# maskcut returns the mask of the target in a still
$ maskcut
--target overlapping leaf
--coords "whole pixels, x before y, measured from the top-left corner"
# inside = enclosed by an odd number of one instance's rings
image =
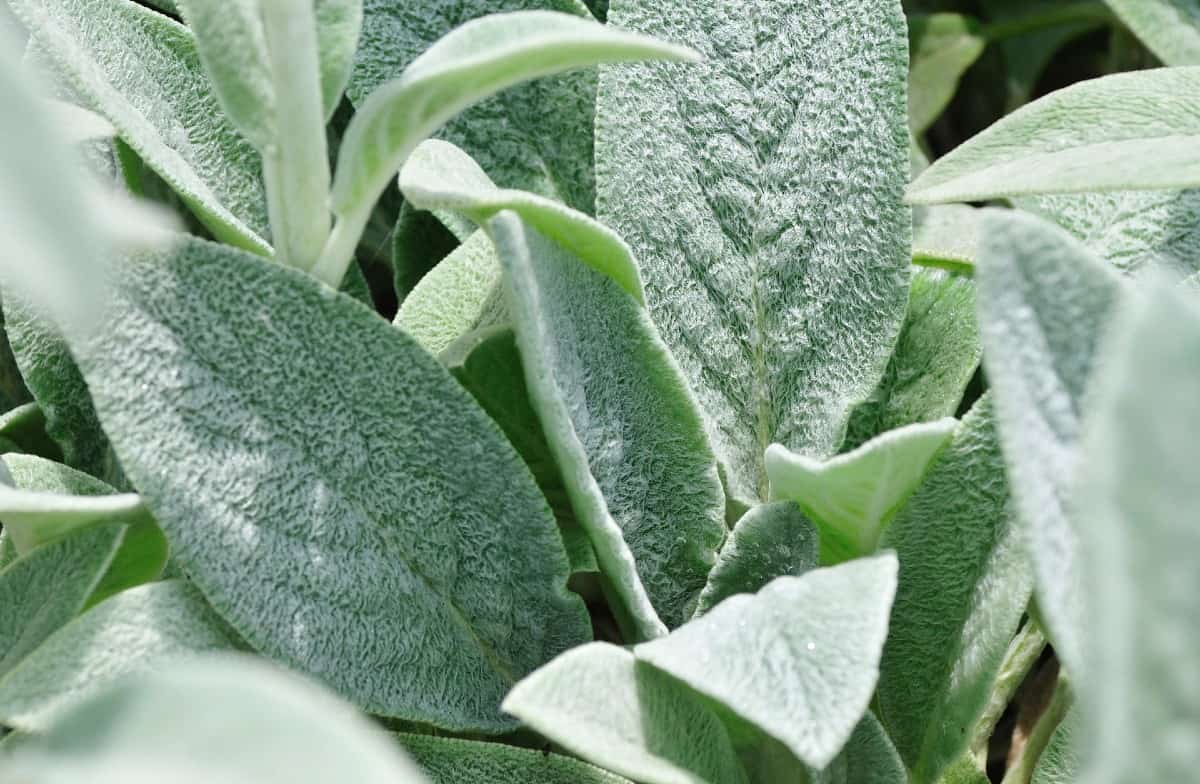
[[[1180,66],[1200,65],[1200,5],[1193,0],[1106,0],[1107,4],[1115,11],[1123,22],[1167,65]]]
[[[629,784],[627,780],[577,760],[556,754],[498,744],[418,735],[401,735],[399,739],[404,748],[434,784],[496,784],[500,782],[521,782],[525,784]]]

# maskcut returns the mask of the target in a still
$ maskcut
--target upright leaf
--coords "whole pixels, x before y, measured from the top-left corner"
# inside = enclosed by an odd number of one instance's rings
[[[525,784],[630,784],[627,780],[569,757],[500,744],[418,735],[401,735],[399,739],[404,748],[435,784],[496,784],[500,782],[521,782]]]
[[[1193,741],[1200,733],[1200,663],[1194,653],[1200,643],[1200,573],[1193,558],[1200,544],[1200,530],[1189,513],[1200,507],[1200,490],[1191,473],[1196,451],[1195,423],[1200,422],[1200,321],[1192,295],[1160,285],[1130,307],[1114,327],[1090,395],[1076,499],[1079,508],[1077,520],[1085,557],[1081,560],[1087,608],[1084,671],[1079,680],[1084,733],[1082,756],[1086,760],[1081,779],[1092,784],[1129,784],[1148,781],[1189,781],[1200,764],[1200,749]]]
[[[894,519],[881,544],[896,550],[901,566],[890,635],[881,660],[878,699],[879,715],[912,775],[913,784],[932,784],[947,765],[957,758],[970,740],[970,729],[985,708],[995,677],[1027,606],[1032,589],[1024,539],[1009,507],[1009,492],[990,398],[983,398],[963,420],[955,436],[914,495]]]
[[[985,217],[978,280],[980,289],[979,316],[989,380],[994,390],[996,417],[1016,506],[1028,528],[1032,560],[1037,578],[1038,603],[1060,656],[1072,672],[1079,672],[1083,664],[1080,635],[1082,627],[1077,534],[1068,512],[1080,447],[1081,416],[1099,345],[1120,295],[1119,278],[1064,231],[1031,216],[1009,211],[992,211]]]
[[[826,767],[843,748],[866,711],[878,677],[879,655],[887,635],[889,614],[896,585],[897,562],[892,553],[806,573],[803,577],[779,577],[754,596],[734,596],[667,637],[636,647],[636,658],[663,670],[783,744],[800,760],[816,769]]]
[[[921,134],[938,118],[954,96],[962,75],[982,54],[987,42],[981,33],[978,21],[960,14],[940,13],[909,16],[909,30],[911,57],[909,80],[909,124],[914,134]]]
[[[731,495],[747,504],[768,496],[762,453],[773,442],[816,458],[833,454],[841,443],[851,407],[875,387],[903,318],[908,282],[910,212],[900,202],[909,167],[906,115],[906,32],[899,1],[869,0],[833,3],[705,2],[682,0],[612,0],[609,23],[690,45],[705,59],[696,65],[649,64],[603,70],[599,95],[596,150],[599,218],[628,241],[641,264],[652,314],[710,420],[709,433],[725,466]]]
[[[1167,65],[1178,66],[1200,65],[1200,4],[1193,0],[1105,0],[1127,26]]]
[[[128,259],[117,268],[113,317],[87,345],[75,346],[98,409],[123,465],[169,538],[174,557],[227,621],[257,650],[320,677],[369,711],[448,728],[495,732],[512,726],[497,710],[503,693],[525,673],[589,635],[582,603],[566,591],[568,564],[553,519],[527,469],[489,418],[433,358],[371,311],[294,270],[195,239],[173,252]]]
[[[1200,185],[1200,161],[1193,153],[1200,134],[1200,119],[1191,109],[1200,94],[1200,67],[1160,69],[1110,75],[1056,91],[1008,116],[935,162],[908,188],[908,200],[920,204],[983,200],[1024,195],[1119,190],[1178,189]]]
[[[694,693],[665,674],[637,660],[629,651],[603,643],[592,643],[566,653],[520,682],[504,701],[504,710],[520,718],[524,723],[584,759],[647,784],[742,784],[745,780],[728,734],[718,718]]]
[[[1037,764],[1032,777],[1031,784],[1076,784],[1083,766],[1079,754],[1078,744],[1080,740],[1079,735],[1080,713],[1079,709],[1073,709],[1067,715],[1055,731]]]

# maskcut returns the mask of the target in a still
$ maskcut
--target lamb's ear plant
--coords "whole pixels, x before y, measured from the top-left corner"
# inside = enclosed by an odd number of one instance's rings
[[[1188,275],[1200,270],[1194,19],[1183,2],[973,5],[970,11],[888,0],[835,2],[580,0],[7,0],[0,21],[0,293],[3,310],[0,499],[0,781],[407,782],[414,784],[984,784],[1004,751],[1003,784],[1200,781],[1196,493],[1190,477],[1200,386],[1200,300]],[[1037,98],[930,163],[979,68],[1010,64],[998,89],[1006,106],[1025,105],[1051,55],[1076,34],[1120,19],[1171,67],[1108,75]]]

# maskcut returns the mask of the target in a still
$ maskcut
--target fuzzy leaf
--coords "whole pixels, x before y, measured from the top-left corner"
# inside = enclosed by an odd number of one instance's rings
[[[1080,713],[1078,709],[1072,709],[1066,716],[1056,729],[1038,762],[1032,777],[1031,784],[1077,784],[1082,765],[1078,750]]]
[[[1200,65],[1200,4],[1193,0],[1105,0],[1118,16],[1135,34],[1149,48],[1167,65],[1176,66]]]
[[[226,655],[177,664],[162,671],[134,674],[75,707],[51,728],[46,737],[29,742],[11,764],[18,780],[39,784],[61,784],[84,780],[98,784],[163,781],[197,784],[220,781],[226,784],[315,784],[333,781],[352,781],[358,784],[423,784],[427,780],[381,730],[323,689],[250,657]]]
[[[520,782],[524,784],[630,784],[627,780],[582,762],[560,755],[499,744],[420,735],[402,735],[398,737],[405,749],[431,779],[434,784],[496,784],[500,782]]]
[[[0,415],[0,440],[9,445],[4,451],[14,451],[58,461],[62,459],[62,450],[49,436],[45,431],[46,427],[45,415],[37,403],[26,403]]]
[[[1200,67],[1160,69],[1110,75],[1056,91],[1008,116],[935,162],[908,188],[907,199],[918,204],[971,201],[1045,193],[1121,190],[1176,189],[1200,185],[1200,159],[1193,154],[1200,135],[1200,118],[1191,110],[1200,93]]]
[[[838,563],[875,552],[881,536],[895,514],[915,491],[937,456],[949,441],[958,423],[951,417],[930,423],[916,424],[882,434],[851,452],[821,462],[796,454],[777,444],[767,448],[765,468],[770,479],[772,500],[795,502],[816,523],[821,535],[821,559],[824,564]]]
[[[977,252],[978,225],[980,210],[964,205],[940,205],[914,210],[913,263],[919,266],[941,268],[968,275],[972,274]]]
[[[601,571],[611,585],[631,639],[650,639],[688,620],[725,535],[725,501],[715,461],[693,398],[648,315],[627,292],[509,212],[502,214],[487,224],[503,266],[507,300],[533,404],[564,477],[577,519],[590,537]]]
[[[981,55],[987,43],[976,20],[959,14],[940,13],[909,16],[909,30],[911,57],[909,80],[909,124],[914,134],[921,134],[938,118],[954,96],[962,75]]]
[[[1098,346],[1120,297],[1119,278],[1064,231],[1036,218],[1012,211],[992,211],[985,217],[979,271],[979,317],[989,381],[992,385],[998,426],[1017,509],[1029,530],[1032,561],[1037,579],[1038,605],[1060,655],[1070,671],[1081,672],[1082,599],[1078,559],[1078,535],[1070,517],[1070,498],[1078,460],[1082,410],[1095,365]]]
[[[583,605],[564,588],[569,566],[552,516],[527,469],[489,418],[433,358],[367,308],[300,273],[228,248],[193,239],[171,254],[146,255],[118,266],[113,314],[104,331],[76,349],[98,410],[123,465],[167,535],[174,556],[225,619],[259,651],[321,678],[371,712],[458,730],[500,731],[512,726],[497,710],[504,692],[524,674],[589,635]]]
[[[983,398],[963,420],[953,440],[884,535],[881,546],[895,548],[902,567],[891,623],[893,631],[883,652],[878,693],[879,716],[913,776],[913,784],[930,784],[966,748],[970,729],[987,704],[996,675],[1027,606],[1033,587],[1022,534],[1009,507],[1009,492],[990,398]]]
[[[595,642],[570,651],[521,681],[505,700],[503,709],[521,719],[523,723],[586,760],[646,784],[743,784],[745,780],[727,732],[717,717],[694,693],[665,674],[635,659],[634,655],[618,647]]]
[[[1200,531],[1188,513],[1200,507],[1200,489],[1191,473],[1200,413],[1200,320],[1193,295],[1159,284],[1128,308],[1112,329],[1090,391],[1081,452],[1083,459],[1075,497],[1078,504],[1077,529],[1084,547],[1081,562],[1086,609],[1084,674],[1079,679],[1084,733],[1082,781],[1098,784],[1191,780],[1200,764],[1200,750],[1193,741],[1200,733],[1200,662],[1194,654],[1200,644],[1200,573],[1193,558],[1200,547]]]
[[[735,596],[665,638],[637,646],[636,658],[663,670],[787,746],[798,759],[816,768],[823,768],[837,756],[864,715],[878,676],[879,655],[887,636],[888,618],[896,583],[897,561],[891,553],[793,577],[780,577],[753,596]]]
[[[817,529],[800,511],[796,504],[787,502],[757,505],[742,516],[721,550],[700,596],[695,615],[703,615],[726,599],[737,594],[755,594],[777,577],[800,576],[818,566],[819,540]]]
[[[0,719],[6,725],[28,732],[44,732],[76,704],[128,673],[160,668],[168,661],[206,651],[233,649],[236,643],[196,590],[184,581],[174,580],[145,585],[119,594],[99,604],[50,636],[39,648],[25,658],[0,681]]]
[[[905,91],[907,41],[899,1],[709,3],[686,0],[612,0],[609,23],[694,46],[705,58],[696,65],[648,64],[602,69],[597,121],[598,217],[626,240],[639,260],[653,317],[701,403],[732,496],[748,506],[767,497],[763,451],[773,442],[816,458],[832,455],[841,443],[852,404],[866,397],[878,380],[903,318],[908,286],[910,212],[899,199],[909,168]]]

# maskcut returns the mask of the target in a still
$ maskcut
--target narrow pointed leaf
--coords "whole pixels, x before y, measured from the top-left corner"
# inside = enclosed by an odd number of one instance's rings
[[[803,762],[816,768],[826,767],[843,748],[866,711],[878,677],[879,657],[887,634],[889,614],[896,585],[897,562],[892,553],[806,573],[803,577],[781,577],[753,596],[735,596],[665,638],[636,647],[637,658],[668,673],[782,743]]]
[[[979,314],[988,378],[994,390],[996,416],[1017,510],[1026,522],[1037,581],[1038,605],[1058,652],[1070,671],[1078,673],[1083,664],[1081,645],[1082,599],[1078,558],[1078,534],[1069,514],[1072,488],[1080,453],[1081,418],[1099,347],[1121,294],[1119,279],[1066,232],[1039,219],[1016,212],[994,210],[985,218],[978,282],[980,289]]]
[[[505,212],[487,224],[505,271],[506,295],[532,401],[563,473],[577,518],[590,537],[603,575],[611,582],[621,610],[629,613],[635,639],[650,639],[688,620],[725,535],[725,502],[716,463],[699,412],[683,378],[645,310],[618,285],[524,223],[514,214]]]
[[[743,784],[745,780],[727,732],[717,717],[694,693],[665,674],[637,660],[629,651],[603,643],[593,643],[570,651],[521,681],[505,700],[504,710],[520,718],[522,722],[584,759],[645,784]]]
[[[400,735],[399,742],[434,784],[496,784],[500,782],[521,782],[525,784],[630,784],[627,780],[583,762],[557,754],[499,744],[419,735]]]
[[[893,521],[880,544],[895,549],[902,567],[891,623],[893,633],[884,649],[878,692],[879,715],[917,784],[932,784],[945,767],[957,759],[970,739],[970,729],[986,706],[994,680],[1027,606],[1033,586],[1022,533],[1010,508],[1009,492],[990,398],[983,398],[963,420],[955,436],[911,499]]]
[[[903,319],[908,285],[911,215],[900,199],[910,166],[906,117],[907,39],[899,1],[861,0],[835,3],[699,3],[688,0],[612,0],[608,23],[690,45],[704,57],[695,65],[643,64],[602,69],[597,115],[597,216],[628,242],[640,264],[653,317],[708,416],[710,436],[725,468],[731,495],[747,506],[767,498],[763,452],[773,442],[816,458],[833,454],[842,442],[851,407],[875,387]]]
[[[1200,65],[1200,5],[1194,0],[1105,0],[1118,16],[1135,34],[1149,48],[1167,65],[1178,66]]]
[[[299,272],[197,239],[173,252],[129,259],[118,266],[113,313],[104,331],[76,349],[102,421],[124,466],[168,537],[174,557],[223,617],[258,651],[320,678],[371,712],[462,730],[501,731],[512,725],[498,710],[501,697],[523,674],[589,635],[582,603],[565,589],[569,566],[550,511],[520,458],[477,404],[431,356],[373,312]]]
[[[835,563],[874,553],[887,524],[917,488],[937,456],[949,441],[958,423],[951,417],[929,423],[911,425],[879,436],[851,452],[822,462],[793,453],[779,445],[772,445],[766,453],[766,471],[770,479],[772,500],[797,503],[816,524],[821,534],[821,560],[825,563]]]
[[[1195,423],[1200,421],[1200,320],[1193,295],[1159,284],[1126,311],[1114,326],[1090,394],[1076,496],[1086,599],[1085,668],[1080,684],[1085,768],[1079,779],[1094,784],[1190,780],[1200,764],[1200,749],[1192,741],[1200,732],[1200,663],[1194,653],[1200,643],[1200,573],[1195,564],[1200,532],[1187,511],[1200,508],[1200,490],[1190,470],[1196,452]]]
[[[1177,189],[1200,185],[1200,161],[1193,153],[1200,135],[1200,119],[1191,109],[1200,92],[1200,67],[1151,70],[1110,75],[1059,90],[1011,114],[934,163],[908,188],[908,200],[920,204],[982,200],[1045,193],[1123,190]]]
[[[755,594],[778,576],[800,576],[817,566],[819,558],[819,539],[817,529],[800,511],[796,503],[780,502],[756,506],[742,516],[721,550],[700,596],[695,615],[703,615],[729,597],[739,594]]]
[[[72,707],[128,673],[156,669],[171,661],[208,651],[237,648],[228,631],[195,590],[184,581],[175,580],[142,586],[119,594],[99,604],[50,636],[43,644],[0,679],[0,722],[27,732],[44,732]]]

